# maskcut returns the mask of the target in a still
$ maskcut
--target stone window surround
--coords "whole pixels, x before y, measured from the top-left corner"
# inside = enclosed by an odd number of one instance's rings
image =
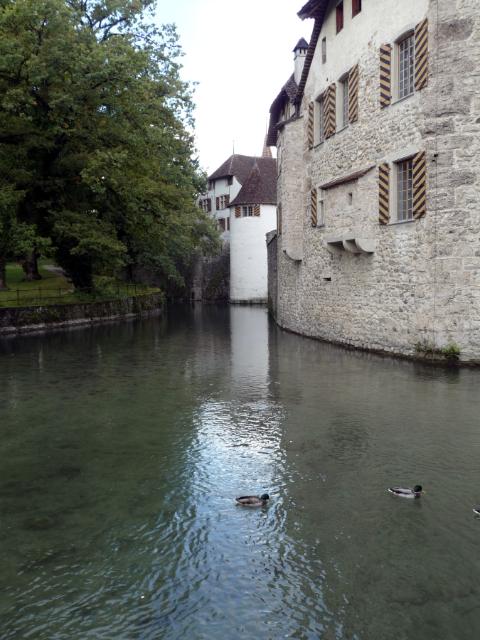
[[[389,211],[390,217],[387,227],[390,226],[410,224],[416,221],[415,218],[404,220],[397,220],[397,164],[412,158],[420,151],[417,146],[409,146],[390,154],[380,161],[379,164],[383,163],[387,163],[391,166],[390,185]]]
[[[399,43],[407,37],[415,34],[415,24],[410,23],[404,26],[393,39],[394,46],[392,48],[392,74],[391,78],[392,84],[392,98],[391,105],[408,99],[415,95],[416,91],[415,90],[410,94],[404,97],[399,98]]]

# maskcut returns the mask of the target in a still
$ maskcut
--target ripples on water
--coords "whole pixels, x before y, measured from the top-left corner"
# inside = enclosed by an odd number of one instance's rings
[[[478,371],[443,371],[347,351],[283,333],[269,325],[263,308],[197,308],[172,311],[167,318],[0,342],[0,550],[0,639],[5,640],[236,638],[262,639],[293,638],[336,640],[470,640],[480,634],[478,537],[480,524],[471,514],[471,505],[479,501]],[[384,492],[389,483],[423,484],[429,492],[421,501],[400,501]],[[266,492],[272,496],[267,509],[246,509],[234,505],[235,495]]]

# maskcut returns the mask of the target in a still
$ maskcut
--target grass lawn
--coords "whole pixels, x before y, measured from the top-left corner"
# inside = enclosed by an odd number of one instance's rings
[[[0,291],[0,307],[35,306],[53,304],[69,304],[81,302],[90,302],[158,292],[159,289],[137,284],[138,285],[127,284],[122,282],[114,283],[104,290],[93,293],[76,292],[72,284],[62,274],[48,269],[49,261],[41,261],[38,268],[43,279],[32,282],[25,282],[23,268],[18,263],[9,263],[6,268],[7,284],[9,289],[5,291]]]

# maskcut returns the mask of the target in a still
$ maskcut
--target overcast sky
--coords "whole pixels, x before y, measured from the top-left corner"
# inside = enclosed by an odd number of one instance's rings
[[[200,83],[195,92],[196,143],[202,167],[210,174],[231,155],[233,146],[236,153],[248,155],[261,155],[270,106],[284,84],[293,71],[293,48],[301,37],[309,40],[313,24],[311,20],[301,21],[296,14],[306,1],[296,0],[158,0],[158,23],[175,23],[184,53],[182,79]]]

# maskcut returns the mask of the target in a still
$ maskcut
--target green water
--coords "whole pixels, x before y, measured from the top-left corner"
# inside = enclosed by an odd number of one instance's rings
[[[278,331],[261,308],[188,308],[169,311],[169,317],[0,341],[0,640],[222,639],[469,640],[480,637],[480,522],[470,510],[480,499],[480,372],[440,370],[344,350]],[[427,494],[418,501],[396,499],[385,491],[390,484],[424,484]],[[272,496],[267,509],[251,510],[234,505],[235,496],[266,491]]]

